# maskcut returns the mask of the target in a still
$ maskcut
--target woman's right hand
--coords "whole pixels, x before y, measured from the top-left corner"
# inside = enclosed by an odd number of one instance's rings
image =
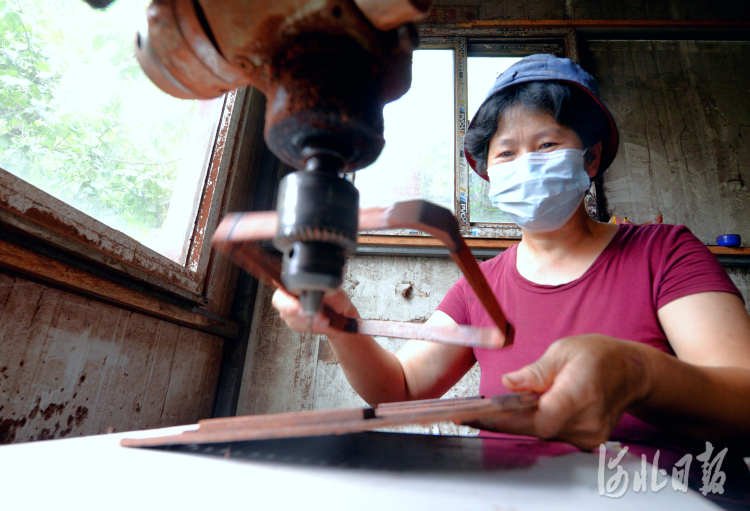
[[[347,335],[340,331],[330,328],[328,319],[319,312],[313,318],[311,325],[309,319],[304,313],[298,298],[278,288],[272,297],[272,304],[278,311],[282,320],[291,328],[296,331],[302,333],[309,331],[329,336],[334,335]],[[323,303],[335,311],[345,316],[358,319],[360,315],[343,290],[339,289],[334,294],[324,297]]]

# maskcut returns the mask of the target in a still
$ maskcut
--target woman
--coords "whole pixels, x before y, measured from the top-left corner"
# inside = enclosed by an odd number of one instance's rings
[[[614,120],[600,100],[594,79],[570,60],[537,54],[523,59],[500,76],[467,131],[465,151],[472,168],[490,181],[490,198],[519,224],[524,234],[519,244],[481,266],[516,334],[513,346],[493,352],[411,340],[395,355],[380,347],[371,337],[331,331],[321,317],[314,320],[313,331],[327,335],[349,383],[369,404],[443,396],[478,360],[482,370],[480,394],[493,395],[511,391],[543,392],[537,409],[522,415],[502,416],[476,424],[486,430],[566,441],[589,450],[610,438],[637,441],[659,438],[659,428],[703,442],[718,439],[743,443],[750,428],[750,323],[741,296],[713,255],[684,227],[664,225],[639,226],[602,224],[589,219],[583,203],[584,191],[613,161],[619,142]],[[493,325],[463,277],[453,286],[427,324],[489,326]],[[308,324],[295,298],[277,290],[272,302],[289,326],[299,331],[307,331]],[[347,316],[359,317],[356,310],[343,292],[326,299],[328,304]]]

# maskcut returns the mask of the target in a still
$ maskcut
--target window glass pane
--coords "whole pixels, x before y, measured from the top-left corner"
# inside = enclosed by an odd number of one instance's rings
[[[515,57],[468,57],[467,62],[467,94],[469,122],[473,117],[489,91],[498,75],[520,59]],[[493,207],[488,197],[489,184],[471,169],[469,175],[469,216],[470,222],[479,223],[513,223],[511,219],[499,209]]]
[[[0,166],[61,200],[184,265],[187,244],[190,237],[223,99],[204,102],[177,100],[158,90],[146,77],[133,57],[133,42],[137,27],[144,25],[147,0],[120,0],[104,11],[95,10],[79,0],[1,0],[0,5]]]
[[[411,88],[402,98],[385,106],[384,112],[386,145],[381,155],[373,165],[357,172],[354,181],[361,194],[360,207],[385,206],[394,202],[415,199],[425,199],[454,211],[455,128],[454,77],[453,72],[454,54],[452,49],[427,49],[415,51],[413,57],[413,76]]]

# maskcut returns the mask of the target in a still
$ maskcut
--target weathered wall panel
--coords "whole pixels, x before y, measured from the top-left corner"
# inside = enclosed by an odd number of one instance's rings
[[[603,184],[609,212],[618,216],[626,216],[635,222],[645,222],[662,213],[665,223],[686,224],[705,243],[715,244],[716,236],[723,233],[740,233],[746,244],[750,237],[750,144],[750,99],[747,94],[750,72],[746,63],[750,57],[750,42],[657,41],[590,41],[583,62],[599,81],[603,98],[617,119],[621,135],[621,150],[611,169],[604,175]]]
[[[110,427],[120,431],[190,423],[210,416],[221,357],[222,341],[216,337],[87,299],[20,278],[0,274],[0,443],[18,442],[104,433]]]
[[[479,20],[557,20],[561,19],[628,20],[685,20],[690,21],[705,20],[733,21],[750,19],[750,6],[747,2],[727,0],[548,0],[528,0],[513,2],[493,0],[433,0],[433,9],[439,12],[432,16],[433,22],[457,22],[474,21],[466,18],[466,13],[476,12]]]

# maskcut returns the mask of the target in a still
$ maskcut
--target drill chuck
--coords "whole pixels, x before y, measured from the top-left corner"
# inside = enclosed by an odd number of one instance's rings
[[[359,193],[352,183],[338,176],[337,165],[332,161],[317,160],[314,156],[315,161],[308,163],[307,168],[312,170],[292,172],[280,182],[277,210],[280,218],[274,245],[283,252],[282,271],[282,282],[287,289],[300,296],[306,315],[311,316],[318,311],[324,294],[338,289],[343,281],[343,272],[347,254],[353,253],[356,248],[358,224]]]

